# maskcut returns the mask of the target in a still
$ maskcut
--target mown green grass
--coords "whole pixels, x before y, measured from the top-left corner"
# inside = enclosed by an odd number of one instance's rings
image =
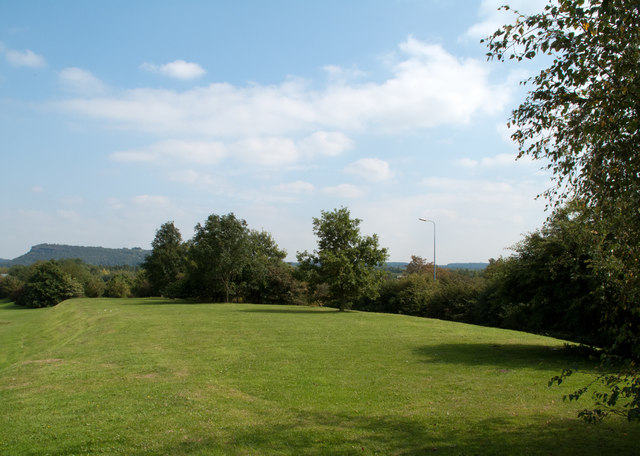
[[[404,316],[336,311],[332,309],[232,304],[191,304],[157,300],[77,299],[46,309],[24,310],[6,302],[0,305],[0,455],[217,455],[302,454],[353,455],[485,454],[489,455],[546,454],[638,454],[640,427],[615,419],[598,426],[587,425],[576,418],[576,411],[589,403],[563,404],[562,395],[583,384],[594,367],[561,351],[561,341],[521,333]],[[547,388],[548,379],[569,365],[576,365],[584,372],[560,387]]]

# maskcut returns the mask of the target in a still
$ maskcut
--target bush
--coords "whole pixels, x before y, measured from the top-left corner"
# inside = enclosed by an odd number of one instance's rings
[[[482,279],[468,277],[461,274],[454,274],[438,281],[436,286],[427,303],[425,311],[426,316],[452,321],[473,322],[475,318],[475,312],[479,297],[482,289],[483,283]]]
[[[116,274],[108,281],[105,287],[104,295],[107,297],[116,298],[127,298],[131,296],[131,289],[127,279],[124,275],[120,274]]]
[[[53,259],[51,261],[35,265],[16,303],[23,306],[35,308],[54,306],[63,301],[73,297],[77,297],[82,295],[82,286],[67,274],[66,275]]]
[[[84,293],[86,297],[95,298],[102,296],[105,288],[105,283],[100,277],[94,277],[85,283],[84,288]]]
[[[603,311],[607,304],[606,286],[593,268],[595,238],[583,216],[571,206],[555,212],[542,229],[528,235],[514,247],[515,255],[509,258],[492,261],[486,271],[487,285],[482,298],[483,312],[489,325],[554,336],[590,345],[603,347],[610,346],[613,341],[610,334],[606,332],[602,323]]]
[[[433,281],[433,269],[424,268],[399,279],[389,278],[381,285],[378,298],[374,299],[362,300],[355,307],[359,310],[394,313],[449,320],[470,322],[476,320],[478,301],[484,282],[480,277],[473,278],[462,273],[441,269],[437,280]]]
[[[24,285],[23,281],[16,277],[11,275],[7,275],[0,278],[0,298],[8,298],[12,300],[12,301],[16,301],[21,293]]]

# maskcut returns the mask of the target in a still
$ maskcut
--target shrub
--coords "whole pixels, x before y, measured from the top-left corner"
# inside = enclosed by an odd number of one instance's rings
[[[131,296],[131,289],[127,279],[124,275],[120,274],[116,274],[108,281],[105,287],[104,295],[107,297],[116,298],[127,298]]]
[[[63,272],[53,259],[51,261],[35,265],[23,290],[16,302],[20,305],[34,308],[54,306],[66,299],[77,297],[82,295],[82,286],[67,274]]]
[[[99,277],[93,277],[85,283],[84,288],[84,293],[86,297],[95,298],[102,296],[105,288],[105,282]]]
[[[16,277],[11,275],[7,275],[0,278],[0,298],[8,298],[14,301],[16,301],[22,291],[24,285],[23,281]]]

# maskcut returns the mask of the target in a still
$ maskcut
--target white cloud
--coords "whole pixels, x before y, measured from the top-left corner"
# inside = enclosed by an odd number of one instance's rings
[[[63,222],[81,223],[83,216],[77,212],[72,210],[65,210],[59,209],[54,212],[61,220]]]
[[[82,94],[95,94],[104,92],[105,88],[101,80],[96,77],[91,73],[85,70],[74,67],[63,69],[59,74],[60,81],[64,88],[68,90]]]
[[[187,169],[183,170],[178,170],[174,171],[169,174],[169,179],[174,182],[187,185],[211,194],[222,194],[231,195],[237,190],[231,182],[226,177],[219,175],[214,175],[191,169]]]
[[[308,137],[299,142],[299,146],[301,153],[308,157],[319,156],[337,156],[350,149],[353,147],[353,141],[341,132],[335,132],[319,131],[313,133]]]
[[[147,206],[159,207],[163,207],[168,206],[170,202],[169,198],[165,196],[153,195],[148,195],[139,195],[132,198],[132,202],[138,205]]]
[[[6,59],[11,66],[18,67],[23,67],[38,68],[46,66],[46,61],[44,57],[35,53],[28,49],[24,51],[18,51],[4,48],[6,49]]]
[[[460,166],[469,168],[473,168],[477,167],[480,163],[476,160],[467,158],[463,158],[456,161],[456,163]]]
[[[207,142],[176,140],[169,140],[158,142],[146,147],[113,152],[111,155],[112,160],[123,162],[145,162],[162,163],[167,161],[206,164],[213,164],[218,163],[221,159],[227,155],[227,150],[224,144],[217,142]]]
[[[353,199],[360,198],[365,194],[364,190],[360,187],[350,184],[338,184],[340,185],[326,187],[322,190],[327,194],[332,196],[345,198],[349,199]]]
[[[410,37],[406,42],[399,44],[400,56],[397,62],[389,68],[391,76],[383,82],[353,83],[331,83],[319,91],[311,90],[305,83],[295,79],[289,79],[279,85],[268,86],[255,84],[245,87],[219,83],[180,92],[170,90],[142,88],[130,90],[117,97],[66,100],[57,105],[64,110],[110,122],[132,130],[166,134],[196,134],[212,137],[248,137],[275,136],[305,133],[313,131],[357,131],[371,129],[391,133],[407,130],[468,123],[474,115],[481,113],[493,114],[502,109],[508,100],[510,92],[506,85],[492,84],[489,80],[489,64],[475,59],[460,59],[447,52],[441,45],[427,44]]]
[[[502,153],[491,157],[484,157],[478,160],[467,158],[463,158],[456,161],[458,165],[469,168],[487,168],[506,167],[514,165],[516,161],[517,154]]]
[[[542,12],[544,8],[549,2],[549,0],[511,0],[507,2],[504,0],[483,0],[480,6],[479,11],[480,21],[469,28],[462,37],[477,40],[485,38],[497,31],[503,25],[515,22],[515,16],[512,11],[499,10],[500,7],[506,3],[510,6],[511,10],[515,10],[523,14],[534,14],[538,12]]]
[[[298,150],[294,141],[288,138],[274,137],[269,137],[265,138],[250,138],[239,141],[233,144],[230,148],[234,155],[247,163],[265,166],[279,166],[293,163],[297,161],[299,157]]]
[[[144,70],[170,77],[183,80],[195,79],[203,76],[206,72],[199,64],[182,60],[178,60],[162,65],[156,65],[148,63],[144,63],[140,66]]]
[[[508,89],[490,86],[488,81],[489,69],[484,63],[474,59],[459,59],[445,51],[441,45],[425,43],[410,37],[399,47],[405,57],[392,67],[393,77],[380,84],[373,83],[358,85],[329,87],[318,104],[319,114],[326,122],[352,129],[375,128],[390,132],[447,125],[468,123],[473,115],[479,112],[493,113],[503,108],[508,98]]]
[[[184,183],[194,186],[207,186],[212,184],[213,180],[210,176],[202,174],[194,170],[185,170],[181,171],[176,171],[171,173],[170,177],[172,181]]]
[[[505,123],[500,123],[496,125],[496,130],[498,134],[504,143],[513,147],[517,150],[517,144],[512,138],[513,130],[514,126],[510,127]]]
[[[133,130],[162,134],[195,134],[217,137],[226,137],[276,135],[300,131],[312,125],[313,112],[310,107],[301,101],[303,94],[293,94],[287,84],[276,87],[264,87],[238,88],[226,83],[219,83],[182,92],[168,90],[140,88],[127,91],[121,96],[116,98],[72,99],[61,102],[57,105],[64,110],[82,115],[113,122],[122,127]]]
[[[516,192],[514,185],[503,181],[448,178],[434,177],[429,177],[422,180],[420,184],[423,186],[428,187],[433,191],[439,193],[447,193],[453,195],[465,194],[469,201],[478,200],[493,200],[497,199],[501,200],[508,198]]]
[[[527,156],[522,157],[518,159],[517,157],[517,153],[504,153],[489,157],[484,157],[479,159],[463,158],[456,161],[456,164],[463,167],[474,169],[486,169],[505,168],[515,166],[521,167],[523,164],[530,165],[534,164],[534,160]]]
[[[110,156],[112,160],[120,162],[141,162],[161,164],[192,163],[207,165],[217,164],[226,158],[233,158],[248,163],[262,166],[277,167],[294,163],[306,159],[311,159],[317,156],[334,156],[338,155],[352,146],[351,140],[341,133],[320,131],[312,134],[298,141],[284,137],[251,137],[231,142],[207,141],[168,140],[155,143],[145,147],[113,152]]]
[[[328,76],[329,80],[332,84],[344,84],[363,78],[365,75],[365,73],[354,66],[346,69],[336,65],[327,65],[322,68]]]
[[[297,194],[311,193],[314,191],[315,187],[310,183],[302,181],[294,181],[296,182],[282,183],[274,187],[274,190],[284,193]]]
[[[487,168],[506,167],[514,165],[516,162],[517,155],[515,154],[503,153],[505,154],[500,154],[490,157],[485,157],[480,160],[480,165]]]
[[[349,173],[370,181],[377,182],[388,180],[392,178],[395,173],[391,170],[388,162],[374,158],[364,158],[352,163],[345,168],[345,171]]]
[[[122,202],[117,198],[112,197],[108,197],[106,201],[107,205],[108,208],[112,210],[119,210],[123,208],[124,206]]]
[[[62,204],[76,206],[84,204],[85,200],[86,199],[81,196],[68,196],[70,197],[65,197],[60,200]]]
[[[44,191],[43,187],[39,186],[33,186],[31,189],[32,192],[35,193],[40,193],[44,192]]]

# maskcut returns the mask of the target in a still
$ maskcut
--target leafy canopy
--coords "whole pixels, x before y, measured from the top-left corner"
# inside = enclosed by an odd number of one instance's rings
[[[356,218],[352,219],[349,210],[345,207],[331,211],[321,211],[321,217],[313,219],[313,230],[318,239],[318,249],[311,254],[306,251],[297,255],[301,270],[306,273],[309,281],[317,287],[323,284],[328,284],[327,302],[342,310],[350,308],[356,300],[362,297],[374,297],[378,292],[378,287],[383,275],[379,269],[388,257],[387,248],[379,248],[377,235],[361,236],[359,227],[361,220]]]
[[[516,128],[512,138],[519,144],[520,154],[547,160],[556,184],[544,194],[555,204],[574,199],[581,205],[594,237],[594,251],[592,265],[607,298],[603,304],[602,323],[613,338],[613,343],[606,347],[607,354],[625,358],[630,369],[622,374],[621,380],[628,390],[606,377],[603,382],[612,393],[600,402],[604,409],[586,416],[600,418],[623,397],[631,399],[623,412],[630,419],[640,419],[640,393],[636,364],[640,359],[640,209],[640,4],[637,0],[559,0],[546,6],[543,12],[528,17],[516,12],[515,23],[504,26],[488,38],[488,58],[521,60],[543,55],[552,57],[552,64],[524,83],[533,85],[525,101],[512,113],[511,124]]]
[[[156,236],[152,242],[152,251],[150,255],[146,257],[143,267],[146,270],[152,293],[162,295],[178,280],[180,274],[184,273],[185,264],[186,248],[179,230],[175,226],[173,221],[164,223],[156,232]]]
[[[196,224],[195,233],[189,249],[189,275],[197,295],[202,298],[210,298],[223,297],[228,303],[235,286],[235,280],[239,277],[250,258],[249,231],[246,221],[236,217],[232,212],[222,216],[214,214],[210,215],[204,224]]]
[[[63,301],[73,297],[77,297],[82,295],[82,286],[68,274],[63,271],[55,260],[37,264],[33,267],[27,282],[24,286],[17,300],[17,304],[28,307],[37,308],[54,306]]]

